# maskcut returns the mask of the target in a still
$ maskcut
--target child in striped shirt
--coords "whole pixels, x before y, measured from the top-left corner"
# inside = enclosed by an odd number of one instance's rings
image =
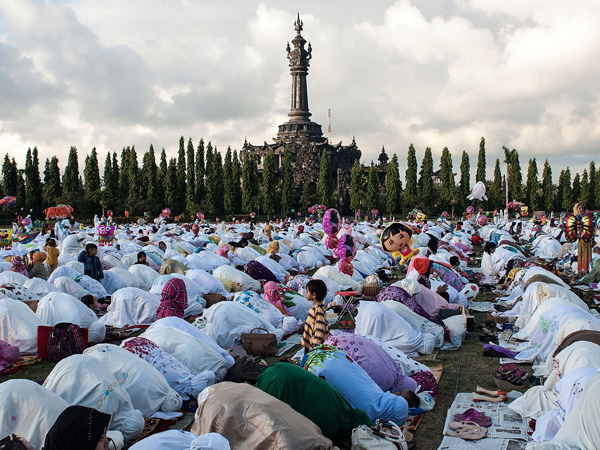
[[[305,324],[302,339],[302,345],[305,349],[305,354],[315,347],[323,343],[330,336],[329,327],[326,316],[326,310],[323,301],[327,293],[327,288],[325,284],[322,280],[315,279],[308,282],[306,286],[306,291],[305,298],[314,303],[309,311],[307,320]]]

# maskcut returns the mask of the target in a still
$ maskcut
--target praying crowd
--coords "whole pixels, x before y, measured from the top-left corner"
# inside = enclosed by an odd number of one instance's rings
[[[600,252],[596,216],[578,204],[572,214],[542,221],[496,214],[489,222],[481,213],[453,223],[449,219],[363,222],[343,220],[333,208],[313,219],[273,221],[172,223],[163,215],[153,223],[117,224],[97,218],[87,227],[63,218],[25,242],[16,241],[0,250],[0,376],[15,373],[17,377],[0,382],[0,449],[70,450],[93,449],[361,449],[378,440],[409,448],[407,423],[437,407],[439,375],[423,356],[462,350],[473,311],[486,312],[489,321],[481,337],[484,355],[501,359],[495,379],[480,382],[498,389],[473,388],[473,407],[446,419],[442,448],[457,448],[458,442],[488,440],[488,448],[593,449],[600,443],[600,316],[589,300],[600,279]],[[489,415],[486,405],[495,405],[527,429],[514,448],[502,434],[506,424]],[[44,359],[56,363],[43,381],[18,378],[19,368]],[[183,417],[193,417],[189,431],[155,425],[175,423]]]

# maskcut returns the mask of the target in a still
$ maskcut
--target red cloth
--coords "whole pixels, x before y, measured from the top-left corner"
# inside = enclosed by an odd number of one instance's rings
[[[414,268],[419,274],[427,276],[428,275],[431,263],[429,259],[427,258],[413,258],[413,266]]]
[[[478,235],[474,235],[473,237],[472,235],[472,244],[475,245],[479,245],[483,243],[483,239],[479,236]]]
[[[184,281],[178,278],[171,278],[165,285],[162,291],[161,297],[162,296],[160,305],[157,310],[157,319],[174,316],[175,317],[183,318],[184,312],[188,305],[188,299],[186,287]]]

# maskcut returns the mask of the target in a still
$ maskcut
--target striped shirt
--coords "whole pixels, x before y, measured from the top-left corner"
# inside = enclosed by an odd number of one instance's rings
[[[302,339],[302,346],[310,351],[314,347],[323,343],[329,336],[329,326],[327,320],[325,307],[323,303],[314,304],[309,311],[307,320],[305,324]]]

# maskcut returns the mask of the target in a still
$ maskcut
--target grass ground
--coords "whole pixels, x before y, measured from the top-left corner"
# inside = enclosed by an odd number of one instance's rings
[[[475,313],[475,324],[473,332],[466,337],[463,347],[457,351],[449,351],[439,352],[435,359],[424,361],[426,365],[443,364],[443,372],[439,387],[439,397],[433,410],[426,413],[414,435],[415,448],[419,450],[437,449],[443,438],[443,429],[447,411],[452,403],[456,393],[463,392],[471,392],[479,385],[491,389],[495,387],[493,378],[498,366],[498,358],[482,356],[482,343],[477,336],[481,331],[481,324],[486,321],[486,313]],[[0,377],[0,382],[15,378],[23,378],[38,381],[44,380],[51,371],[55,364],[47,361],[42,361],[24,367],[17,373]],[[477,301],[488,301],[495,296],[490,293],[481,292]],[[295,346],[283,356],[288,358],[297,352],[300,346]],[[272,364],[280,360],[275,358],[265,358],[268,365]],[[120,341],[113,342],[118,345]],[[181,427],[182,423],[175,426]]]

